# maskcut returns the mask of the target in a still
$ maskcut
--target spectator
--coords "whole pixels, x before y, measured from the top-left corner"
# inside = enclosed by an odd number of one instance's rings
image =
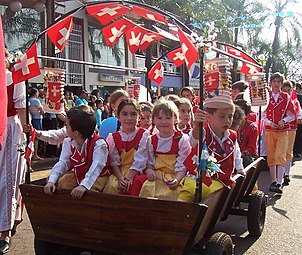
[[[81,91],[79,96],[76,100],[75,102],[75,106],[80,105],[88,105],[88,97],[89,93],[84,89],[81,90],[83,91]]]

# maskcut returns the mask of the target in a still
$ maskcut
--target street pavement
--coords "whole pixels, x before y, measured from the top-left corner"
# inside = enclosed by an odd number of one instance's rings
[[[298,255],[302,254],[302,219],[301,215],[302,203],[302,159],[296,159],[291,171],[291,181],[289,186],[284,187],[282,197],[267,191],[270,184],[270,178],[269,171],[262,171],[259,178],[259,189],[265,192],[268,196],[268,204],[266,212],[266,220],[264,230],[262,234],[259,238],[250,237],[247,231],[246,216],[229,216],[227,220],[217,224],[214,231],[222,231],[231,235],[235,247],[235,255],[247,254],[252,255],[279,255],[283,254]],[[16,235],[12,238],[11,255],[34,255],[33,243],[34,235],[27,215],[25,210],[24,217],[24,221],[18,227]],[[32,180],[43,178],[48,175],[49,170],[36,171],[31,174]]]

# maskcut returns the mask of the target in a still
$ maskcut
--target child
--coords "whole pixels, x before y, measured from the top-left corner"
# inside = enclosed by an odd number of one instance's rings
[[[140,103],[141,109],[141,113],[140,124],[139,126],[145,129],[150,130],[152,129],[153,131],[152,115],[153,105],[147,102],[142,102]]]
[[[232,99],[233,101],[240,98],[236,97],[241,93],[243,93],[246,89],[248,87],[248,83],[243,80],[239,80],[241,81],[238,81],[234,83],[233,82],[231,93]]]
[[[86,190],[102,191],[107,181],[107,176],[110,175],[110,170],[107,165],[108,157],[108,147],[105,140],[94,133],[96,125],[96,120],[94,112],[91,107],[85,105],[81,105],[68,110],[67,115],[66,126],[68,138],[64,139],[61,155],[59,160],[52,169],[50,175],[48,182],[44,188],[45,193],[51,195],[55,192],[56,188],[55,184],[58,180],[58,189],[72,189],[71,194],[72,198],[81,198]]]
[[[192,129],[191,124],[192,106],[190,102],[187,98],[179,98],[179,99],[174,101],[179,111],[179,121],[178,126],[179,130],[183,132],[184,134],[188,134],[191,130]]]
[[[195,171],[196,165],[192,163],[192,157],[194,157],[194,152],[197,153],[197,149],[199,133],[199,122],[208,123],[204,125],[204,138],[210,155],[214,155],[223,173],[215,173],[211,178],[207,177],[203,174],[202,193],[202,197],[203,199],[207,197],[211,194],[225,186],[229,187],[233,185],[232,175],[236,169],[237,173],[244,174],[240,150],[237,141],[237,136],[235,131],[229,129],[232,123],[235,107],[230,98],[227,102],[216,103],[216,108],[210,107],[205,104],[206,108],[206,112],[198,109],[195,115],[195,120],[193,129],[190,135],[190,143],[194,149],[187,159],[185,163],[188,167],[189,171],[184,181],[184,185],[181,190],[178,200],[183,201],[193,202],[194,200],[196,185],[196,173]]]
[[[302,115],[301,108],[299,103],[296,97],[291,93],[295,93],[293,90],[292,82],[288,80],[287,80],[283,82],[282,91],[290,95],[291,99],[293,103],[295,112],[296,114],[295,119],[291,122],[289,123],[288,128],[288,143],[286,153],[286,161],[284,177],[284,185],[289,185],[290,180],[289,175],[290,169],[292,164],[294,143],[296,135],[297,125],[299,123],[301,123]]]
[[[140,192],[140,196],[145,197],[151,197],[172,200],[176,200],[179,194],[179,185],[186,172],[186,168],[183,164],[183,162],[188,155],[191,149],[187,135],[183,134],[175,129],[175,125],[178,121],[178,110],[176,106],[172,101],[162,100],[157,103],[153,110],[152,118],[155,125],[159,132],[149,137],[147,145],[149,153],[149,158],[147,168],[145,172],[148,179],[143,185]]]
[[[235,110],[232,123],[230,129],[236,131],[237,133],[237,131],[241,125],[244,121],[246,116],[244,112],[239,106],[235,105]]]
[[[102,117],[103,101],[101,99],[97,99],[95,102],[96,106],[95,113],[96,115],[97,127],[99,131],[102,121]]]
[[[269,188],[269,191],[278,193],[282,193],[282,185],[283,177],[285,169],[286,161],[286,152],[288,141],[288,130],[288,123],[294,120],[295,114],[294,107],[290,99],[289,95],[281,91],[281,86],[282,88],[284,78],[283,74],[277,72],[272,75],[270,81],[272,91],[268,93],[270,97],[268,106],[266,110],[264,119],[266,131],[265,134],[268,154],[267,161],[270,171],[272,182]]]
[[[137,187],[136,185],[133,189],[132,184],[136,175],[140,174],[146,167],[148,156],[148,152],[146,146],[147,139],[149,135],[149,132],[142,128],[137,127],[140,114],[140,106],[136,100],[132,99],[127,99],[120,102],[117,111],[117,115],[121,125],[121,131],[110,133],[107,139],[109,145],[110,163],[113,171],[113,175],[109,177],[108,182],[103,192],[117,194],[119,193],[133,195],[138,195]],[[138,175],[137,179],[139,179]]]

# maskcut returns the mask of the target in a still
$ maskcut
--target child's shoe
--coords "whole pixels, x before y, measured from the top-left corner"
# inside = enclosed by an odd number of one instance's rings
[[[285,175],[283,178],[284,182],[283,180],[283,186],[288,186],[290,181],[290,179],[288,175]]]
[[[276,187],[277,183],[276,181],[272,183],[271,184],[269,188],[270,193],[271,192],[275,192]]]

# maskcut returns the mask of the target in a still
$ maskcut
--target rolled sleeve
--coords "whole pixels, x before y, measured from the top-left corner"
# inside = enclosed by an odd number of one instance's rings
[[[183,135],[179,142],[179,150],[178,155],[176,161],[175,168],[175,172],[185,171],[187,170],[183,163],[185,163],[184,162],[188,156],[191,150],[191,146],[189,141],[189,137],[187,135]]]
[[[130,168],[130,169],[134,170],[138,172],[142,172],[146,167],[148,159],[148,150],[147,146],[146,146],[149,135],[149,131],[145,131],[139,143],[139,145],[137,150],[134,155],[134,160]]]

